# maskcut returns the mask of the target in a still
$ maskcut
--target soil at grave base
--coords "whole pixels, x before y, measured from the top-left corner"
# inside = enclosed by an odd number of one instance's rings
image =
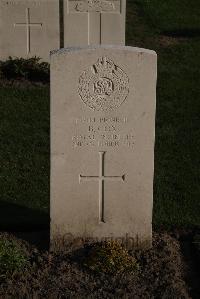
[[[0,298],[72,298],[153,298],[175,298],[179,299],[184,298],[194,298],[193,296],[189,295],[190,291],[186,281],[188,266],[185,262],[182,253],[180,243],[173,237],[166,233],[154,233],[153,240],[153,248],[149,250],[143,251],[129,252],[136,257],[141,268],[136,272],[132,274],[126,273],[118,275],[96,274],[86,269],[81,265],[71,260],[67,252],[54,254],[50,252],[41,252],[35,247],[24,241],[17,239],[17,241],[28,253],[30,259],[31,267],[21,273],[16,274],[5,281],[0,281]],[[0,234],[0,238],[7,238],[16,239],[16,237],[6,234]],[[197,293],[195,298],[199,298]]]

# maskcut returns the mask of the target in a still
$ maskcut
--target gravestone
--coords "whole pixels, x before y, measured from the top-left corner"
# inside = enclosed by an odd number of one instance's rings
[[[138,48],[105,46],[103,47],[69,48],[52,52],[51,59],[51,240],[54,247],[58,246],[59,242],[67,242],[80,239],[89,240],[119,239],[129,247],[147,247],[151,246],[153,190],[154,152],[155,110],[156,100],[156,65],[157,58],[155,52]]]
[[[125,20],[126,4],[126,0],[64,0],[64,43],[65,47],[74,46],[99,45],[104,44],[121,45],[125,45]]]
[[[51,0],[1,0],[0,5],[0,26],[1,30],[0,49],[0,59],[7,59],[9,56],[26,58],[34,56],[38,56],[47,62],[49,59],[50,51],[53,49],[58,49],[60,45],[59,26],[59,1]]]

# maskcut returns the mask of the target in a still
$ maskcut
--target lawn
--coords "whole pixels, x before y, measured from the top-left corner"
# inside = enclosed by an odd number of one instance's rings
[[[200,2],[195,0],[191,1],[184,0],[170,0],[164,1],[154,0],[150,1],[146,0],[138,0],[134,1],[129,1],[128,8],[127,31],[127,44],[140,46],[153,49],[158,53],[158,75],[157,98],[156,133],[155,158],[154,203],[154,216],[153,221],[154,225],[157,229],[161,227],[166,229],[175,227],[182,228],[200,227],[200,186],[199,182],[200,174],[200,100],[200,9]]]
[[[167,0],[163,1],[157,0],[129,0],[127,4],[127,22],[126,45],[143,47],[155,50],[158,55],[158,76],[155,155],[154,205],[153,225],[155,229],[188,228],[200,227],[200,139],[200,4],[200,0]],[[0,87],[0,175],[0,227],[11,227],[25,223],[27,228],[48,226],[49,200],[49,86],[43,87]]]
[[[0,87],[0,112],[1,116],[0,129],[0,163],[1,167],[0,176],[0,222],[1,228],[12,227],[19,228],[24,227],[25,230],[27,225],[37,227],[41,225],[48,225],[49,197],[49,170],[50,166],[49,157],[49,87],[27,87]]]

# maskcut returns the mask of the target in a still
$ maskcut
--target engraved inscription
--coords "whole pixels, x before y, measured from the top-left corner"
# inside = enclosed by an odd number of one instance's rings
[[[134,147],[135,135],[133,131],[128,128],[129,121],[127,117],[122,117],[114,116],[112,117],[82,117],[74,119],[74,133],[72,136],[72,147],[75,149],[80,149],[84,147],[96,147],[100,149],[107,148],[130,148],[131,151]]]
[[[16,1],[12,0],[2,0],[1,4],[5,5],[6,6],[26,5],[31,6],[40,6],[41,4],[41,2],[40,1],[28,0],[14,0]]]
[[[79,177],[79,183],[81,183],[83,181],[98,181],[99,183],[99,221],[105,223],[104,208],[105,204],[104,199],[104,181],[115,181],[124,182],[125,180],[125,174],[121,176],[105,176],[104,173],[104,164],[105,156],[106,152],[102,151],[100,151],[99,154],[99,175],[97,176],[85,176],[80,174]]]
[[[98,111],[100,110],[107,111],[119,108],[126,99],[128,95],[129,91],[129,79],[125,72],[110,59],[106,57],[101,57],[93,66],[84,71],[81,75],[79,79],[78,93],[83,102],[90,108]]]

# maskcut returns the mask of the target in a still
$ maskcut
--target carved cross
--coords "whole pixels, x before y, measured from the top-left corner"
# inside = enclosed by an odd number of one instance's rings
[[[99,183],[99,216],[100,222],[105,222],[104,215],[104,182],[107,181],[115,181],[124,182],[125,180],[125,174],[121,176],[105,176],[104,173],[104,163],[105,153],[107,152],[100,151],[99,154],[99,175],[97,176],[84,176],[80,174],[79,177],[79,183],[81,183],[83,181],[98,181]]]
[[[115,1],[111,0],[82,0],[77,2],[77,4],[75,0],[69,0],[67,1],[68,7],[68,13],[83,13],[87,14],[87,19],[88,45],[94,44],[92,43],[102,44],[102,14],[106,13],[107,14],[120,13],[116,7]],[[70,2],[72,2],[76,3],[73,9],[71,11],[70,6]],[[122,0],[117,0],[120,1]]]
[[[30,18],[30,8],[26,8],[25,14],[26,12],[26,18],[25,23],[16,23],[15,22],[14,27],[24,27],[26,28],[27,42],[26,46],[27,54],[29,54],[31,50],[31,36],[30,31],[31,33],[31,27],[41,28],[42,27],[42,23],[31,23]]]

